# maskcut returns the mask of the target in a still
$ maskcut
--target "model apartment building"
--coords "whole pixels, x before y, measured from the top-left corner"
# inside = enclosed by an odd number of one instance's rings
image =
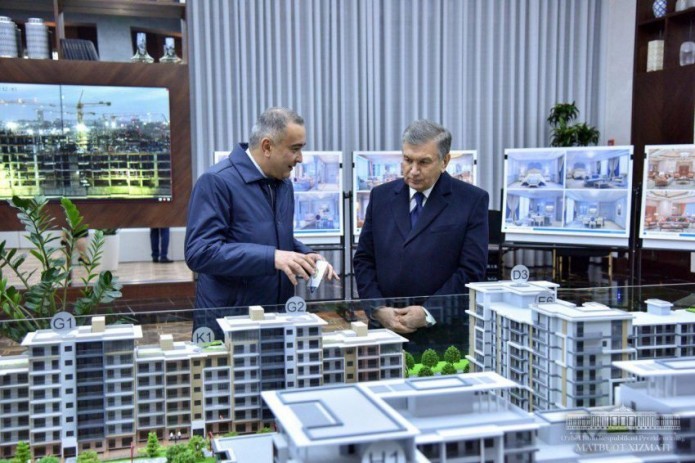
[[[636,359],[693,354],[695,345],[695,314],[684,310],[672,311],[670,303],[653,299],[647,301],[647,312],[627,312],[590,301],[579,306],[556,298],[556,285],[546,282],[519,284],[508,281],[469,283],[470,295],[469,321],[470,371],[495,371],[517,383],[521,387],[510,392],[510,401],[528,411],[609,405],[613,403],[613,394],[617,385],[632,378],[626,372],[613,366],[612,362]]]
[[[402,346],[406,339],[388,330],[368,330],[363,322],[355,322],[349,330],[324,333],[326,322],[312,313],[297,314],[265,313],[262,307],[252,307],[247,316],[232,316],[217,320],[224,334],[224,343],[201,346],[188,342],[174,342],[172,335],[164,334],[157,345],[135,345],[142,336],[142,327],[125,324],[106,326],[104,317],[93,317],[91,326],[82,326],[62,334],[49,329],[27,334],[22,344],[27,349],[24,355],[0,358],[0,458],[13,456],[18,441],[29,442],[34,458],[46,455],[74,456],[81,451],[127,448],[134,442],[145,442],[149,432],[155,432],[162,441],[172,433],[187,438],[193,435],[221,434],[231,431],[252,432],[273,423],[273,416],[261,400],[261,391],[316,386],[337,382],[370,381],[403,376]]]
[[[63,334],[50,330],[42,330],[28,334],[21,344],[27,348],[26,355],[0,358],[0,405],[2,412],[0,423],[0,456],[7,457],[14,454],[14,447],[19,440],[30,443],[36,455],[50,455],[75,456],[80,448],[86,446],[98,449],[130,446],[135,432],[135,341],[142,337],[141,327],[131,325],[105,325],[104,317],[95,317],[91,326],[82,326]]]
[[[640,379],[619,385],[615,405],[589,408],[585,407],[550,410],[529,413],[511,403],[509,397],[516,384],[494,372],[388,380],[348,385],[327,386],[310,390],[267,391],[262,394],[276,418],[277,433],[215,439],[212,446],[219,462],[226,463],[258,462],[295,463],[427,462],[498,463],[521,462],[535,463],[573,463],[644,462],[681,463],[692,460],[695,448],[695,356],[690,358],[615,362],[614,367]],[[622,431],[611,430],[612,423],[622,423]]]

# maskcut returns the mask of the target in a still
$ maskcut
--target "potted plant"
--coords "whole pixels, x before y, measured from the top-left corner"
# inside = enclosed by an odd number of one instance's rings
[[[21,341],[27,332],[47,328],[49,319],[58,312],[67,311],[79,316],[90,315],[98,305],[111,302],[121,296],[120,285],[110,271],[97,272],[97,267],[101,261],[104,243],[103,231],[97,230],[88,246],[86,258],[74,263],[72,257],[76,249],[77,240],[84,235],[88,228],[75,205],[68,198],[62,198],[60,202],[64,212],[66,225],[62,229],[62,246],[60,233],[56,233],[55,219],[46,209],[47,199],[43,197],[25,199],[14,196],[9,203],[19,211],[17,215],[27,233],[26,237],[34,247],[29,251],[38,261],[40,279],[36,280],[36,269],[28,270],[21,265],[27,260],[27,254],[18,254],[17,249],[7,248],[5,240],[0,243],[0,306],[5,316],[15,323],[0,324],[0,333],[16,341]],[[85,275],[80,278],[83,286],[76,298],[69,298],[68,288],[73,285],[73,271],[76,266],[85,269]],[[22,283],[23,289],[12,286],[3,272],[12,271]]]
[[[600,133],[596,128],[583,123],[570,124],[578,117],[579,111],[575,103],[558,103],[552,107],[547,120],[551,127],[551,146],[556,147],[586,146],[598,143]]]

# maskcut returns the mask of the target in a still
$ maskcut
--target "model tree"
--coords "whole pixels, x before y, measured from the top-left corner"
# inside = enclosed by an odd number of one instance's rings
[[[412,354],[406,351],[405,352],[405,363],[408,369],[410,369],[414,368],[415,364],[415,360]]]
[[[166,452],[166,456],[167,462],[173,462],[177,459],[178,455],[187,451],[188,451],[188,446],[185,444],[177,444],[172,446],[168,446]]]
[[[155,432],[148,433],[148,438],[146,447],[145,452],[146,450],[146,455],[150,458],[156,457],[159,450],[159,444],[157,436]]]
[[[23,441],[19,441],[16,447],[16,452],[14,458],[12,459],[12,463],[26,463],[32,459],[31,452],[29,444]]]
[[[442,375],[449,375],[456,374],[457,372],[456,367],[451,363],[446,363],[442,369],[441,372]]]
[[[457,364],[461,359],[461,352],[455,346],[451,346],[446,349],[444,356],[444,361],[451,364]]]
[[[89,450],[91,451],[86,451],[79,454],[77,458],[77,463],[99,463],[100,459],[99,461],[98,454],[94,451]]]
[[[202,436],[196,435],[191,437],[188,443],[188,447],[193,453],[196,459],[203,459],[204,457],[203,451],[207,446],[207,442]]]
[[[423,352],[421,362],[423,365],[431,368],[435,367],[439,361],[439,357],[437,353],[432,349],[428,349]],[[419,376],[423,376],[420,374],[419,372]]]
[[[434,373],[432,369],[428,366],[422,366],[418,372],[418,377],[423,377],[434,376]]]

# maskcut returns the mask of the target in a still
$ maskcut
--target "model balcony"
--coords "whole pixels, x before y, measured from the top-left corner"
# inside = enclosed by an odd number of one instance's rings
[[[598,331],[587,331],[581,334],[578,333],[574,336],[570,336],[570,339],[579,340],[588,340],[601,339],[606,337],[606,334],[602,332]]]

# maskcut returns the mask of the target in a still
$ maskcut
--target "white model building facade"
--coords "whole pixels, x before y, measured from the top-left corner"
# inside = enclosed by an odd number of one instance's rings
[[[678,463],[691,462],[695,453],[695,357],[679,359],[616,362],[615,367],[641,379],[634,382],[619,384],[618,392],[619,399],[614,406],[560,409],[529,413],[510,403],[508,391],[517,385],[493,372],[421,378],[413,378],[317,388],[309,390],[267,391],[263,396],[276,417],[277,433],[270,436],[249,436],[215,439],[212,446],[219,462],[226,463],[258,462],[289,463],[351,463],[374,462],[403,463],[487,462],[496,463],[524,462],[551,463]]]
[[[404,369],[403,343],[407,342],[407,339],[387,329],[375,329],[369,330],[365,322],[352,322],[349,330],[334,331],[323,335],[323,364],[324,384],[350,383],[403,377]]]
[[[74,456],[81,451],[129,448],[132,442],[145,442],[149,433],[153,431],[161,442],[172,435],[186,439],[193,435],[223,434],[231,431],[254,432],[273,423],[273,417],[261,400],[261,391],[316,386],[338,381],[362,381],[403,376],[402,344],[407,340],[387,330],[368,331],[363,323],[354,323],[351,330],[323,333],[326,322],[314,314],[265,314],[261,307],[252,307],[248,316],[227,317],[217,320],[225,335],[225,342],[199,346],[189,342],[174,342],[172,335],[161,335],[159,344],[135,346],[135,341],[143,337],[141,327],[126,324],[106,326],[103,317],[92,318],[92,325],[79,327],[62,334],[51,330],[40,330],[27,335],[22,344],[27,349],[24,355],[0,358],[0,458],[13,456],[18,442],[29,442],[34,458],[46,455]]]
[[[273,441],[275,462],[358,462],[369,461],[410,462],[481,461],[490,462],[531,461],[536,450],[535,432],[539,426],[532,415],[509,403],[499,392],[516,387],[514,383],[492,372],[461,375],[391,380],[306,390],[265,392],[263,397],[275,415],[278,432]]]
[[[666,358],[691,356],[695,355],[695,313],[688,310],[672,310],[673,303],[656,299],[649,299],[645,301],[647,308],[646,312],[634,312],[632,342],[637,352],[637,359]]]
[[[617,386],[630,378],[625,372],[612,366],[612,362],[646,358],[682,356],[695,354],[695,313],[684,310],[671,311],[671,303],[652,299],[647,301],[647,312],[627,312],[591,302],[578,306],[555,298],[554,287],[551,283],[539,282],[523,285],[503,281],[469,284],[471,307],[468,311],[470,322],[470,352],[467,357],[471,363],[471,371],[495,371],[519,384],[519,389],[510,393],[512,402],[529,411],[609,405],[613,403],[613,394]]]
[[[519,389],[510,392],[511,402],[529,411],[559,408],[611,405],[613,387],[628,377],[610,367],[613,360],[628,360],[633,358],[634,350],[628,344],[632,318],[631,314],[594,303],[586,303],[581,307],[556,299],[556,285],[544,282],[522,285],[504,282],[469,283],[471,307],[468,311],[471,327],[471,339],[469,359],[472,371],[495,371],[519,384]]]
[[[135,365],[134,360],[135,340],[142,337],[141,327],[126,324],[106,326],[104,317],[93,317],[91,326],[81,326],[62,335],[51,330],[40,330],[28,334],[22,343],[27,349],[28,359],[30,430],[30,442],[34,456],[50,455],[75,456],[78,451],[89,449],[100,451],[108,447],[129,447],[135,431]]]

